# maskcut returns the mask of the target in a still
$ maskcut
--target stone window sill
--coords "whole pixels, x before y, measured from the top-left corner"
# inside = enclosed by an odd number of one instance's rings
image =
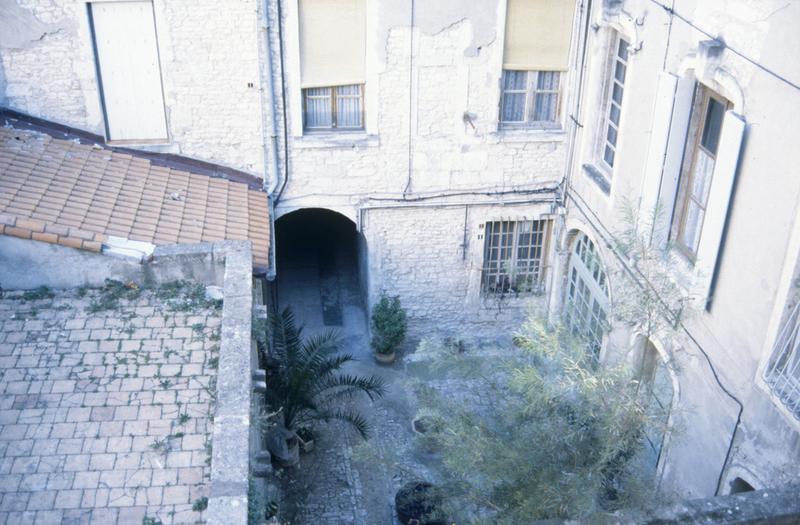
[[[340,148],[355,149],[378,146],[380,142],[378,135],[371,135],[361,132],[337,132],[335,133],[308,133],[302,136],[294,137],[293,147],[299,149]]]
[[[498,142],[505,143],[534,142],[562,142],[566,140],[566,132],[562,129],[544,129],[522,128],[501,128],[491,134]]]
[[[595,165],[586,163],[582,167],[584,172],[590,180],[592,180],[605,195],[610,195],[610,191],[611,187],[610,182],[610,177],[603,171]]]

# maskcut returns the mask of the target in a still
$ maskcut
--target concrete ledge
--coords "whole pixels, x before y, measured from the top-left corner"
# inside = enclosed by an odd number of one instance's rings
[[[217,392],[214,425],[212,436],[211,490],[206,518],[208,524],[246,524],[248,517],[248,496],[250,465],[250,421],[252,386],[250,357],[252,310],[252,257],[249,241],[229,241],[214,244],[213,254],[216,260],[223,259],[225,264],[223,286],[224,296],[219,364],[217,374]]]
[[[713,525],[721,524],[732,525],[792,525],[800,523],[800,485],[789,485],[784,487],[748,492],[734,495],[688,500],[672,504],[640,511],[625,511],[615,514],[594,515],[588,518],[579,520],[564,520],[558,519],[534,521],[531,525],[576,525],[580,524],[613,525]]]
[[[31,289],[41,286],[53,288],[70,288],[83,286],[102,287],[106,279],[138,282],[148,286],[181,279],[192,280],[209,285],[222,286],[225,254],[236,246],[249,246],[249,241],[230,241],[219,243],[205,243],[156,247],[151,260],[145,263],[130,259],[76,249],[44,242],[5,236],[0,236],[0,286],[6,289]]]

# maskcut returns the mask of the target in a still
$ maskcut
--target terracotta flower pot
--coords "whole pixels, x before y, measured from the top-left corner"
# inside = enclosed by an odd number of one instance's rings
[[[378,363],[386,365],[391,364],[395,361],[396,354],[397,353],[393,352],[389,353],[390,354],[374,352],[375,359]]]

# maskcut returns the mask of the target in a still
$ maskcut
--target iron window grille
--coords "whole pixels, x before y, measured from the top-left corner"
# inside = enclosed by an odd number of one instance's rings
[[[504,70],[502,83],[503,87],[501,100],[500,119],[502,126],[511,128],[520,127],[559,129],[560,78],[561,73],[557,71],[532,71]]]
[[[303,104],[304,126],[307,131],[363,130],[363,84],[325,87],[307,88],[303,90]]]
[[[572,334],[584,338],[587,342],[595,357],[598,358],[604,334],[608,328],[608,309],[609,305],[607,280],[593,242],[582,232],[574,242],[569,265],[569,278],[565,303],[564,320],[566,326]]]
[[[484,263],[482,278],[482,290],[485,294],[530,293],[539,292],[542,287],[544,272],[544,263],[550,226],[550,220],[535,220],[531,221],[497,221],[485,223]]]
[[[773,348],[773,353],[769,365],[766,369],[764,375],[765,380],[775,394],[789,410],[793,413],[796,418],[800,419],[800,302],[794,306],[780,333]]]
[[[615,161],[621,117],[623,95],[628,63],[628,54],[629,42],[616,33],[614,53],[611,63],[609,92],[604,125],[605,134],[602,145],[602,159],[607,168],[613,169]]]

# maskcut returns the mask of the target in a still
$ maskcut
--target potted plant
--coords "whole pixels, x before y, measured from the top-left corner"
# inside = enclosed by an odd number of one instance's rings
[[[396,352],[405,339],[407,328],[406,312],[402,307],[398,296],[388,296],[382,293],[380,299],[373,309],[371,318],[372,332],[371,345],[375,352],[375,359],[381,364],[390,364],[395,360]]]
[[[448,525],[443,509],[444,499],[442,489],[423,481],[412,481],[402,486],[395,495],[395,507],[400,523],[404,525]]]
[[[302,329],[296,327],[293,314],[289,307],[279,313],[271,315],[271,347],[268,357],[265,361],[267,390],[266,397],[271,410],[278,416],[278,422],[272,430],[268,445],[272,444],[277,450],[269,449],[272,454],[279,453],[288,463],[295,459],[293,447],[301,447],[303,427],[309,427],[312,422],[337,419],[349,423],[365,440],[368,436],[370,429],[366,419],[356,411],[346,405],[347,400],[360,393],[366,394],[371,400],[383,396],[385,389],[382,379],[374,376],[366,377],[350,373],[340,374],[341,367],[354,359],[350,353],[339,353],[339,338],[335,331],[328,331],[315,337],[303,338]]]
[[[311,452],[314,448],[315,441],[313,432],[307,427],[301,427],[297,429],[296,434],[298,438],[301,452],[307,453]]]

